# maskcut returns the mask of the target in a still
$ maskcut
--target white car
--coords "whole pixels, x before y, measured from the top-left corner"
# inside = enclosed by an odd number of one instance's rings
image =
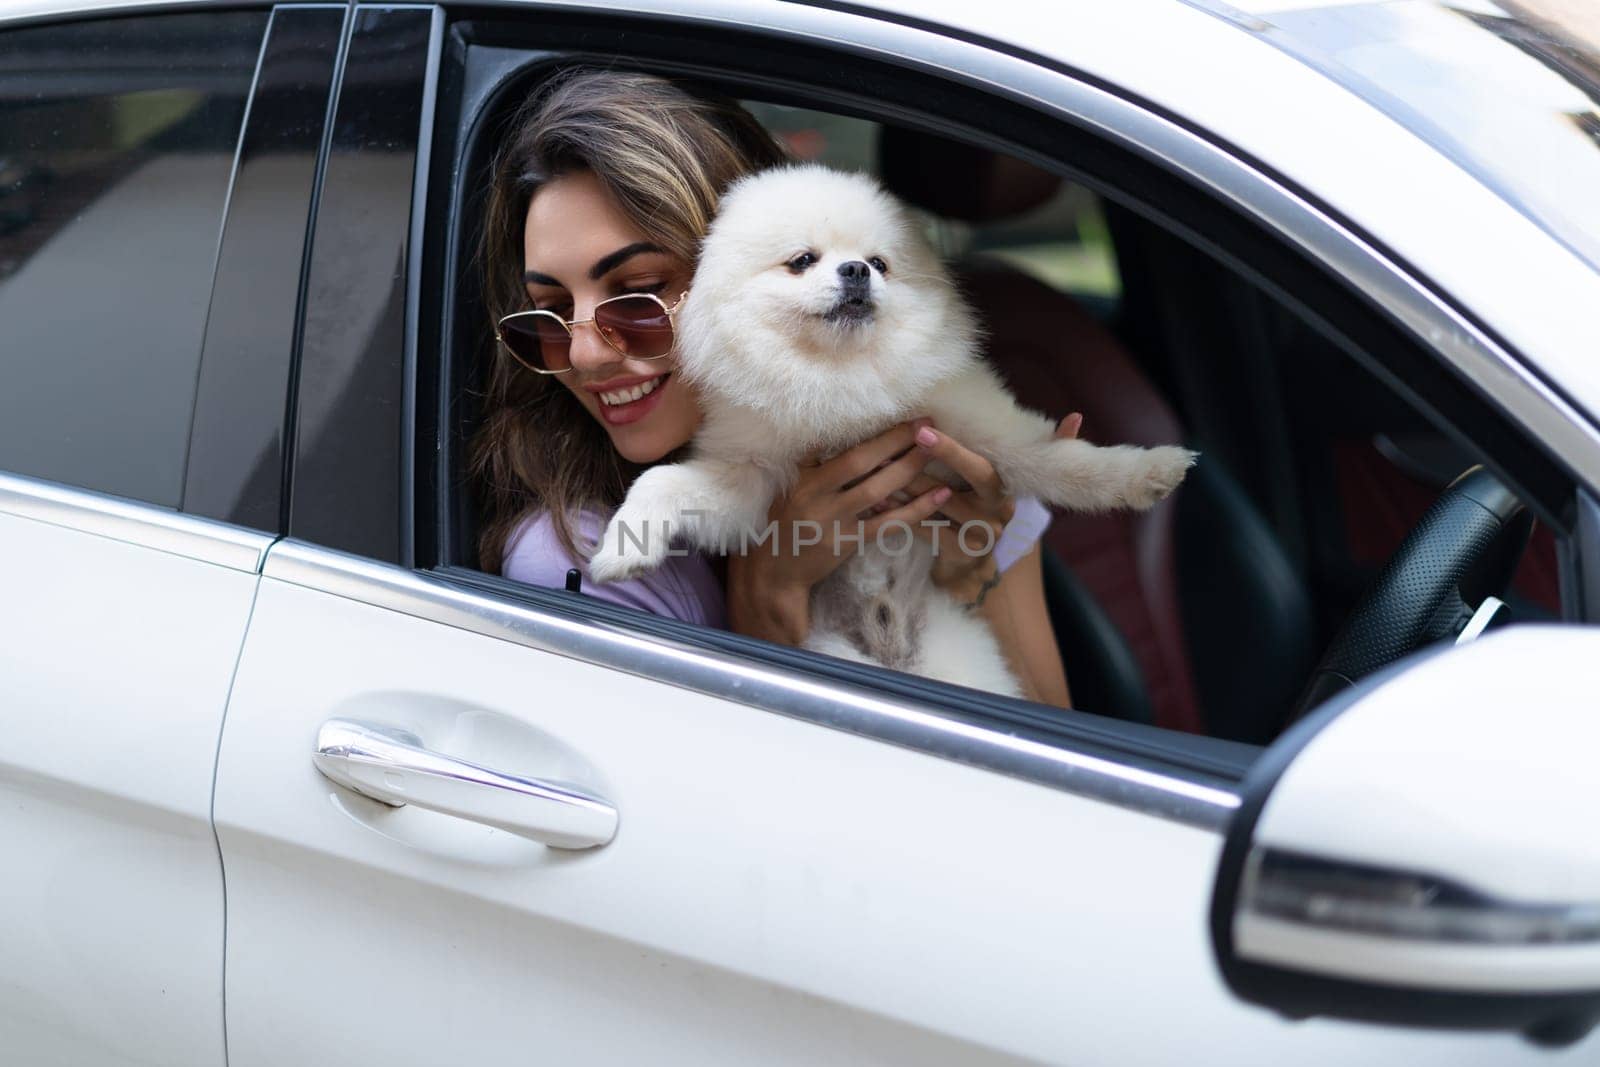
[[[891,1063],[1600,1064],[1600,713],[1600,128],[1600,26],[1590,4],[1538,0],[785,3],[780,0],[574,0],[382,5],[10,0],[0,15],[0,1062],[22,1064]],[[1191,442],[1203,453],[1190,484],[1148,517],[1058,517],[1046,537],[1050,612],[1080,710],[1067,712],[879,671],[513,582],[475,569],[475,497],[463,463],[488,336],[472,253],[489,155],[506,114],[555,69],[581,61],[690,76],[742,99],[801,155],[871,169],[926,213],[990,323],[993,354],[1028,403],[1084,412],[1090,439]],[[1047,197],[1026,202],[1016,174],[1045,175]]]

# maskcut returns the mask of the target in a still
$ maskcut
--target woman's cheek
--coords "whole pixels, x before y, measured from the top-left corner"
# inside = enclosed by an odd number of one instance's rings
[[[655,413],[654,425],[649,428],[654,456],[635,462],[649,462],[661,458],[688,443],[698,428],[702,417],[698,401],[693,392],[680,381],[674,379],[672,391],[667,400]]]
[[[689,442],[700,424],[701,413],[697,399],[690,389],[676,387],[663,399],[663,403],[646,419],[620,427],[607,426],[614,445],[625,459],[638,464],[655,463]]]

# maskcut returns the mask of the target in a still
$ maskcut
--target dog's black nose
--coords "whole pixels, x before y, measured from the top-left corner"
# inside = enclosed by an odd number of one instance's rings
[[[867,263],[859,261],[850,261],[840,264],[837,269],[839,275],[848,282],[856,282],[865,281],[870,278],[870,269]]]

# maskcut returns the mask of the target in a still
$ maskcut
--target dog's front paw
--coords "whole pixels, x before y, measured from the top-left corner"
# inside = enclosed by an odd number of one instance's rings
[[[1148,509],[1169,495],[1182,481],[1198,457],[1198,453],[1175,446],[1162,446],[1146,450],[1137,466],[1126,490],[1126,502],[1129,507],[1138,510]]]
[[[623,517],[620,513],[607,527],[600,545],[589,561],[589,574],[593,580],[603,583],[625,580],[652,571],[660,565],[666,557],[668,546],[666,536],[640,537],[637,532],[630,532]]]

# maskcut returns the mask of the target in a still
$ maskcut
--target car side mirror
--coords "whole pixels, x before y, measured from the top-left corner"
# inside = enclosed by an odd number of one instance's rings
[[[1522,626],[1392,669],[1313,712],[1270,747],[1250,771],[1223,849],[1210,913],[1213,947],[1226,982],[1239,997],[1294,1017],[1324,1016],[1448,1028],[1516,1030],[1543,1044],[1579,1041],[1600,1019],[1600,703],[1577,683],[1600,659],[1600,629]]]

